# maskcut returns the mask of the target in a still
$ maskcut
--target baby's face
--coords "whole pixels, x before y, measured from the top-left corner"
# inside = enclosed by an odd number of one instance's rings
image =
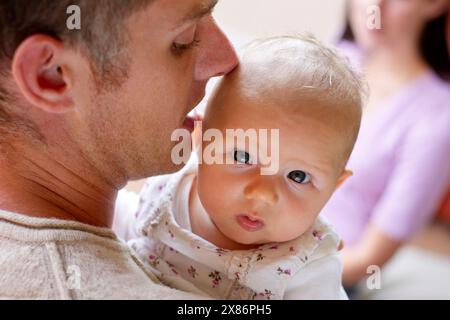
[[[255,161],[259,155],[253,154],[244,144],[228,150],[224,147],[224,157],[234,159],[234,164],[201,164],[199,168],[198,183],[199,198],[217,228],[230,239],[240,244],[253,245],[275,242],[285,242],[296,238],[305,232],[312,224],[338,185],[347,175],[343,168],[341,141],[339,133],[322,122],[315,116],[311,117],[301,112],[289,115],[289,108],[274,105],[266,101],[246,98],[234,90],[224,88],[209,108],[205,120],[204,129],[216,128],[220,130],[225,137],[225,129],[279,129],[279,171],[273,175],[261,175],[261,163]],[[313,102],[303,101],[305,105]],[[281,98],[284,92],[279,92]],[[209,143],[204,143],[204,149]]]

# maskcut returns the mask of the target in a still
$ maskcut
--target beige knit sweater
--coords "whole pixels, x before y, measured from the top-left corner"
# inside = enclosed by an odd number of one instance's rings
[[[81,223],[50,219],[37,219],[0,210],[0,299],[188,299],[197,299],[200,297],[190,294],[184,293],[154,283],[159,281],[142,265],[125,244],[121,243],[111,230],[89,226]]]

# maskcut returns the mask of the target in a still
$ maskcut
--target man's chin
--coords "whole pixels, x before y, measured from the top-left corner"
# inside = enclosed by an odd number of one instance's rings
[[[158,171],[160,172],[155,174],[157,175],[161,175],[173,173],[178,171],[183,168],[184,164],[177,165],[170,161],[167,165],[163,166],[160,167],[162,168]]]
[[[149,177],[150,176],[162,175],[167,174],[173,173],[180,170],[184,165],[183,163],[178,165],[173,162],[170,156],[168,157],[160,157],[158,160],[160,161],[147,173],[150,173]],[[161,161],[161,160],[165,160],[166,161]]]
[[[177,143],[175,142],[170,145],[170,149],[166,151],[157,158],[154,158],[153,161],[156,161],[157,168],[153,168],[158,170],[153,170],[153,175],[161,175],[166,174],[173,173],[182,169],[186,163],[187,159],[184,159],[180,164],[180,161],[174,161],[172,158],[172,151],[175,146]]]
[[[183,164],[178,165],[173,162],[170,155],[170,151],[160,154],[153,154],[151,159],[147,158],[148,159],[141,158],[136,164],[133,169],[131,169],[128,176],[128,180],[132,180],[131,181],[144,179],[155,176],[168,174],[173,173],[179,170],[183,167]]]

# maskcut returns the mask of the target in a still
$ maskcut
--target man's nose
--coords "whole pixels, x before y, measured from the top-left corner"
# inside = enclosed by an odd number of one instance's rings
[[[197,62],[195,78],[199,81],[206,81],[213,77],[221,76],[227,74],[235,68],[238,64],[238,58],[234,49],[229,40],[217,25],[212,17],[206,31],[205,40],[202,44],[203,47],[200,50],[200,55]]]
[[[277,203],[279,198],[276,190],[275,181],[267,181],[270,179],[262,179],[260,176],[260,179],[256,179],[247,185],[244,190],[244,194],[247,199],[250,199],[263,202],[265,205],[273,206]]]

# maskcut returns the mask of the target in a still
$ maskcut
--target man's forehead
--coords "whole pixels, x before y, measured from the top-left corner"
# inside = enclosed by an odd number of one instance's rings
[[[188,22],[197,20],[211,13],[218,2],[218,0],[193,0],[191,1],[187,1],[191,3],[189,3],[187,12],[179,23],[180,25]]]
[[[207,15],[211,14],[214,8],[217,4],[219,0],[156,0],[151,2],[151,4],[145,12],[144,14],[143,23],[148,27],[149,24],[153,23],[158,25],[158,30],[168,29],[174,31]]]

